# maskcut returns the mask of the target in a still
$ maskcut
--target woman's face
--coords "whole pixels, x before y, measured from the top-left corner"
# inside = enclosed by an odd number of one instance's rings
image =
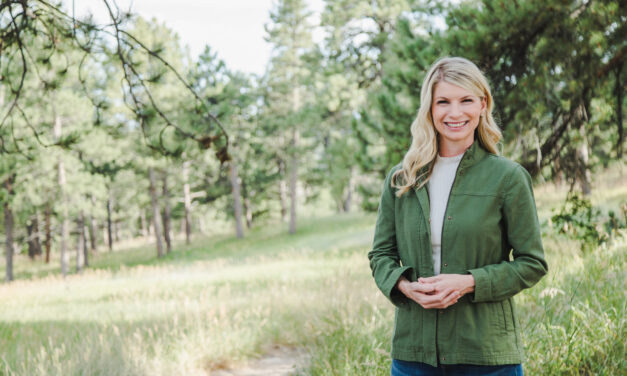
[[[480,118],[482,111],[486,108],[485,100],[465,89],[445,81],[441,81],[435,85],[432,102],[431,111],[435,128],[439,135],[439,150],[441,156],[452,156],[457,155],[465,151],[474,142],[474,132],[479,123]]]

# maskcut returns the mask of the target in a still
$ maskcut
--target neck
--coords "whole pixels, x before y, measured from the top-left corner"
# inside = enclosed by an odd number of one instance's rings
[[[474,141],[474,139],[469,142],[459,143],[444,142],[440,141],[439,148],[438,152],[441,157],[451,157],[456,156],[462,154],[471,146]]]

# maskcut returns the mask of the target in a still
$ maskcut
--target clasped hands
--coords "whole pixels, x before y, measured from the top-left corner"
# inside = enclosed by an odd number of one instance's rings
[[[475,282],[474,277],[470,274],[465,275],[461,274],[439,274],[441,275],[425,278],[420,278],[415,282],[411,282],[403,276],[397,281],[396,288],[406,296],[426,309],[444,309],[454,304],[464,295],[474,291]]]

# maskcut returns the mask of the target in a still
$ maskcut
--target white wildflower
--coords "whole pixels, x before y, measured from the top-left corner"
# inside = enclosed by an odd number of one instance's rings
[[[540,298],[548,297],[553,298],[559,294],[563,295],[566,293],[562,290],[557,288],[549,287],[544,289],[544,290],[540,292]]]

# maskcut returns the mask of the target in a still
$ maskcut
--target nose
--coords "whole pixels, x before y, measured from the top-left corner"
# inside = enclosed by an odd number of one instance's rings
[[[448,115],[450,118],[457,118],[461,116],[462,115],[462,111],[460,107],[460,104],[456,103],[453,103],[449,106],[449,110]]]

